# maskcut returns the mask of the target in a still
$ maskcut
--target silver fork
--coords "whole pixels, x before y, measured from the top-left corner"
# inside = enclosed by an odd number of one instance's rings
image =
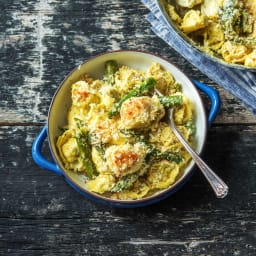
[[[174,122],[173,115],[173,108],[168,108],[167,110],[168,118],[168,122],[173,131],[175,135],[189,153],[194,161],[202,172],[210,184],[215,193],[218,198],[225,198],[228,193],[228,187],[222,179],[205,163],[202,159],[191,147],[178,130]],[[155,89],[155,90],[158,95],[163,96],[159,91]]]

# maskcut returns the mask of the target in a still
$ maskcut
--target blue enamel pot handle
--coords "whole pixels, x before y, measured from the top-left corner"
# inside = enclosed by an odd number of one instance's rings
[[[199,89],[206,94],[209,98],[211,102],[211,106],[208,115],[208,126],[209,128],[215,119],[219,111],[220,107],[220,103],[221,103],[219,95],[217,91],[213,88],[208,85],[205,84],[195,80],[193,80],[193,82],[198,89]]]
[[[60,176],[64,175],[63,174],[61,170],[57,164],[51,162],[44,158],[41,152],[42,150],[43,143],[45,140],[47,136],[47,126],[46,124],[34,141],[32,147],[32,157],[36,164],[44,169],[51,171],[59,175]]]
[[[39,134],[35,140],[32,146],[32,156],[36,164],[41,167],[45,169],[53,172],[61,176],[63,176],[63,172],[62,171],[57,164],[51,162],[44,158],[41,152],[43,143],[47,136],[47,126],[44,126],[44,127]],[[195,80],[193,80],[193,82],[198,89],[199,89],[206,94],[209,98],[211,102],[211,106],[208,115],[208,127],[210,127],[216,116],[217,115],[220,108],[220,99],[219,95],[217,91],[211,87]]]

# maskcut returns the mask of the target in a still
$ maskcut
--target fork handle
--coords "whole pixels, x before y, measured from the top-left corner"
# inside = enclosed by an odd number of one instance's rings
[[[168,113],[170,116],[169,121],[170,127],[171,125],[172,130],[176,136],[182,143],[183,145],[190,154],[194,161],[202,172],[210,184],[215,193],[218,198],[224,198],[228,193],[228,187],[222,179],[214,172],[190,146],[180,133],[176,128],[173,122],[172,116],[173,112],[173,109],[169,109]]]

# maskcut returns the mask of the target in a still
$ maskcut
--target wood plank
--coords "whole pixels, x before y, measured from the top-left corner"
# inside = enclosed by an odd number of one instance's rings
[[[206,78],[205,83],[206,83],[213,87],[219,94],[221,102],[220,110],[218,114],[214,123],[219,124],[228,124],[226,125],[233,124],[256,124],[256,120],[255,115],[254,115],[245,107],[241,101],[236,98],[230,93],[226,91],[222,88],[217,85],[212,83],[211,80],[209,83]],[[206,109],[209,109],[210,105],[210,103],[209,99],[203,95],[202,95]]]
[[[181,215],[170,210],[168,213],[153,213],[150,217],[144,212],[147,210],[137,211],[137,219],[135,216],[129,217],[129,214],[112,213],[108,212],[96,212],[90,217],[82,219],[69,219],[21,220],[17,219],[13,221],[10,229],[5,238],[8,247],[1,251],[13,255],[104,255],[151,255],[214,255],[210,252],[222,252],[218,255],[229,255],[236,254],[252,256],[256,253],[253,244],[253,231],[255,224],[251,225],[253,218],[249,216],[248,221],[244,222],[242,217],[232,213],[224,217],[221,212],[215,212],[215,218],[209,218],[208,214],[198,216],[187,214]],[[179,226],[179,232],[172,227]],[[135,227],[138,232],[133,232]],[[230,225],[227,230],[226,225]],[[6,225],[2,225],[7,229]]]
[[[143,208],[131,209],[118,209],[106,207],[87,200],[75,191],[60,177],[42,169],[34,164],[31,158],[31,145],[36,135],[42,127],[24,126],[0,127],[0,136],[1,144],[0,153],[1,161],[0,184],[0,253],[11,255],[107,255],[125,255],[192,255],[204,255],[208,252],[218,251],[225,255],[254,255],[256,251],[255,240],[256,224],[255,219],[256,209],[254,176],[256,163],[255,142],[256,126],[220,126],[213,126],[209,131],[204,157],[211,167],[229,184],[230,192],[226,199],[216,199],[211,189],[198,170],[188,183],[179,191],[169,198],[157,204]],[[49,149],[46,142],[43,151],[44,155],[50,159]]]
[[[109,3],[109,8],[105,8],[100,1],[96,1],[92,6],[90,1],[76,1],[72,2],[52,1],[38,1],[33,4],[29,1],[2,1],[4,10],[2,18],[7,26],[1,26],[0,31],[4,32],[0,37],[0,66],[6,67],[0,71],[2,85],[0,106],[2,110],[0,114],[1,123],[42,123],[46,121],[48,109],[52,97],[59,84],[68,73],[85,59],[105,51],[121,49],[135,49],[153,52],[169,59],[176,64],[193,79],[197,79],[215,86],[220,93],[224,107],[216,121],[220,123],[256,123],[256,119],[242,104],[212,82],[181,57],[150,31],[150,27],[144,17],[148,10],[140,3],[128,3],[124,0]],[[138,7],[141,11],[141,15],[136,14]]]
[[[1,11],[0,34],[0,72],[1,82],[0,107],[0,255],[32,255],[62,256],[73,255],[139,255],[157,255],[208,256],[219,255],[256,256],[256,193],[255,189],[256,151],[256,119],[237,99],[214,83],[189,63],[154,34],[144,16],[148,11],[140,1],[115,0],[106,3],[101,0],[90,1],[82,0],[19,0],[0,0]],[[220,93],[222,104],[221,110],[209,132],[203,156],[206,161],[227,183],[231,189],[226,199],[217,199],[203,176],[198,170],[182,189],[164,201],[147,207],[132,209],[118,209],[97,204],[86,199],[67,184],[63,178],[41,168],[34,163],[31,154],[31,147],[34,139],[47,119],[48,108],[52,97],[59,84],[72,69],[86,59],[103,52],[118,49],[130,49],[150,51],[169,59],[192,78],[211,85]],[[52,161],[51,155],[46,141],[42,151],[45,157]],[[205,95],[201,93],[206,109],[209,109],[209,101]]]

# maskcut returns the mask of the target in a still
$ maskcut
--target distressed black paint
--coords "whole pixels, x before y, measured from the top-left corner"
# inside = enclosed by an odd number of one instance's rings
[[[0,123],[0,255],[138,255],[180,255],[184,256],[231,255],[252,256],[256,254],[256,152],[256,119],[237,100],[214,84],[153,34],[144,16],[148,10],[138,1],[117,0],[109,2],[97,0],[93,1],[69,0],[5,1],[1,0],[0,31],[0,76],[1,80]],[[101,52],[119,49],[136,49],[150,51],[168,58],[193,78],[211,84],[219,91],[222,101],[221,111],[213,126],[209,131],[204,157],[211,167],[229,184],[230,192],[226,199],[216,199],[211,189],[199,170],[180,191],[169,198],[155,205],[137,209],[115,209],[96,204],[85,199],[68,185],[62,178],[35,165],[31,157],[31,147],[33,140],[46,121],[49,104],[58,85],[69,71],[86,59]],[[46,157],[52,159],[46,142],[43,151]],[[206,107],[210,108],[207,97],[203,96]]]

